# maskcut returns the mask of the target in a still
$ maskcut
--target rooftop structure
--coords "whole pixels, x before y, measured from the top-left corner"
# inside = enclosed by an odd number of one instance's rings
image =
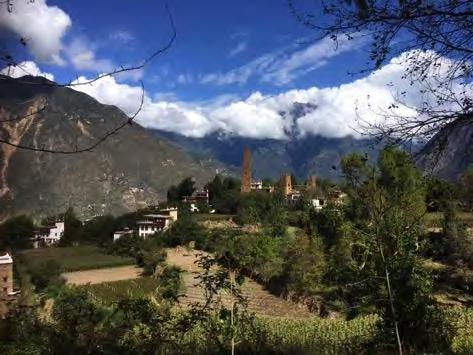
[[[131,235],[133,234],[133,230],[132,230],[128,228],[124,228],[123,230],[115,231],[113,235],[113,240],[114,242],[118,240],[122,237],[124,236]]]

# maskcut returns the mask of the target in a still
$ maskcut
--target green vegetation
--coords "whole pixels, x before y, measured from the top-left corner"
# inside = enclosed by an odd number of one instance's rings
[[[124,299],[139,299],[159,295],[166,299],[175,299],[182,291],[181,271],[175,267],[166,267],[161,272],[159,276],[151,276],[130,280],[126,280],[82,286],[92,295],[93,299],[100,301],[101,303],[109,305]]]
[[[425,215],[425,223],[427,227],[435,227],[439,228],[443,226],[444,213],[442,212],[430,212]],[[457,212],[457,217],[459,221],[467,225],[471,228],[473,228],[473,212],[467,212],[459,211],[461,212]]]
[[[77,353],[107,353],[150,354],[175,352],[217,354],[235,350],[239,353],[324,354],[377,353],[421,353],[432,352],[468,354],[473,351],[472,318],[470,309],[450,309],[451,305],[471,305],[471,297],[467,295],[473,286],[473,236],[468,231],[466,223],[472,214],[465,211],[454,186],[439,179],[424,178],[414,166],[408,154],[388,146],[380,154],[375,165],[361,155],[352,154],[344,158],[341,165],[344,180],[340,187],[348,194],[344,204],[328,203],[320,212],[314,209],[305,195],[297,205],[288,208],[282,195],[255,192],[239,195],[236,182],[216,177],[209,185],[214,199],[235,207],[234,223],[215,223],[210,229],[204,221],[229,219],[228,215],[190,214],[184,207],[178,221],[170,228],[147,238],[125,237],[103,249],[89,246],[23,251],[21,255],[38,291],[55,284],[54,303],[50,318],[41,318],[41,309],[18,315],[12,322],[37,331],[41,338],[24,339],[22,334],[13,332],[13,341],[21,349],[28,345],[45,353],[70,350]],[[304,320],[259,318],[248,313],[240,288],[244,276],[251,277],[275,294],[307,306],[315,318]],[[165,246],[185,246],[211,252],[198,261],[202,271],[196,279],[204,290],[205,306],[195,304],[177,311],[174,304],[182,291],[181,271],[165,264]],[[111,260],[135,261],[149,277],[75,288],[63,287],[57,278],[60,270],[111,266]],[[82,238],[101,244],[113,225],[133,223],[138,214],[118,218],[100,217],[81,227]],[[214,297],[221,290],[232,298],[231,306],[219,303]]]
[[[95,246],[79,246],[77,247],[69,247],[47,248],[34,249],[24,250],[19,254],[29,270],[35,270],[41,265],[48,262],[53,261],[60,265],[64,272],[112,267],[134,264],[134,260],[132,258],[106,254],[103,250]]]
[[[299,320],[262,318],[257,320],[257,326],[263,335],[262,343],[266,350],[277,349],[279,353],[290,354],[350,354],[362,352],[366,345],[375,340],[378,335],[380,318],[375,315],[359,317],[349,321],[316,318]]]
[[[0,250],[9,249],[18,249],[27,248],[31,246],[31,238],[33,237],[34,227],[33,221],[27,216],[22,215],[15,217],[9,219],[0,225]]]

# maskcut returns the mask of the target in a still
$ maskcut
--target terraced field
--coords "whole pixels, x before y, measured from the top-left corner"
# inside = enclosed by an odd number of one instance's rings
[[[261,315],[276,317],[307,318],[313,315],[303,306],[294,304],[276,296],[268,292],[259,284],[247,278],[244,282],[242,289],[243,296],[247,299],[248,307],[248,311]],[[184,307],[192,303],[204,303],[204,293],[202,289],[197,286],[198,282],[196,279],[199,269],[195,262],[203,252],[197,251],[187,251],[181,248],[167,249],[167,263],[171,265],[175,265],[186,271],[183,276],[185,288],[185,296],[180,299],[180,302]],[[229,294],[220,294],[219,296],[223,304],[229,305],[231,301]]]

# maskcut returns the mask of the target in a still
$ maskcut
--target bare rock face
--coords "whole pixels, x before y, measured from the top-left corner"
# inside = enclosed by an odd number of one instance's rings
[[[453,180],[457,180],[468,167],[473,164],[473,117],[468,117],[464,119],[457,121],[446,126],[435,135],[417,155],[416,162],[418,166],[428,173],[448,179]]]
[[[198,160],[164,139],[156,139],[137,123],[126,126],[90,152],[75,154],[57,154],[31,151],[0,143],[0,220],[22,213],[40,217],[64,212],[69,206],[74,207],[78,215],[85,218],[104,213],[116,214],[126,212],[163,199],[169,186],[188,176],[196,177],[198,183],[204,183],[215,174],[216,167],[211,160]],[[106,133],[129,119],[116,107],[101,104],[89,96],[68,88],[58,87],[42,78],[28,77],[13,79],[2,76],[0,82],[0,138],[16,145],[52,150],[70,151],[90,146]]]

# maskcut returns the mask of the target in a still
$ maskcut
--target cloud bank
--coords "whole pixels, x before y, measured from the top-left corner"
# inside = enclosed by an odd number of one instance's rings
[[[13,7],[11,13],[7,11],[7,1],[2,2],[0,6],[5,8],[0,11],[0,30],[3,28],[17,36],[19,40],[22,37],[26,42],[27,47],[31,53],[37,60],[62,65],[64,64],[64,60],[61,56],[62,44],[63,37],[71,25],[71,19],[64,11],[55,6],[48,6],[45,0],[35,0],[34,2],[23,0],[13,1]]]
[[[136,120],[145,127],[169,131],[192,137],[201,137],[216,132],[232,135],[255,138],[289,139],[307,135],[319,135],[338,138],[348,136],[361,137],[357,131],[360,127],[359,118],[372,123],[384,118],[378,114],[386,110],[394,102],[393,95],[403,91],[408,92],[406,103],[413,107],[420,104],[420,99],[417,89],[409,85],[409,81],[401,79],[405,69],[404,57],[394,59],[381,69],[365,77],[340,86],[324,88],[312,87],[308,89],[292,90],[276,95],[266,95],[257,91],[244,99],[224,100],[220,105],[159,100],[159,96],[146,95],[144,106]],[[116,105],[129,114],[135,113],[140,100],[141,88],[120,83],[111,78],[106,78],[93,85],[80,86],[75,88],[94,97],[103,103]],[[309,110],[300,118],[290,114],[296,103],[309,103],[318,107],[314,110]],[[415,115],[415,111],[404,106],[389,110],[390,112],[403,115]],[[85,81],[86,77],[80,77],[78,81]]]
[[[145,127],[178,133],[190,137],[202,137],[215,132],[230,135],[255,138],[266,138],[286,140],[309,135],[319,135],[332,138],[339,138],[349,136],[360,138],[360,116],[365,122],[374,123],[387,120],[379,113],[386,113],[413,117],[417,116],[415,108],[433,97],[421,96],[418,88],[402,77],[408,64],[409,52],[391,60],[388,64],[367,76],[343,85],[324,88],[313,87],[306,89],[284,91],[277,95],[266,95],[257,91],[245,98],[226,97],[208,102],[181,102],[169,96],[146,93],[143,108],[136,120]],[[142,95],[140,87],[118,82],[112,77],[107,77],[90,85],[77,86],[73,88],[86,93],[103,103],[115,105],[131,116],[137,109]],[[293,114],[295,103],[310,104],[311,108],[298,115]],[[394,97],[403,92],[405,106],[399,105],[393,108],[389,108],[395,101]],[[77,82],[85,82],[87,77],[78,77]],[[36,72],[40,73],[39,69],[35,67]]]
[[[35,62],[29,61],[25,61],[15,66],[7,67],[0,70],[0,74],[6,75],[14,78],[18,78],[26,75],[39,76],[44,77],[49,80],[54,81],[54,75],[50,73],[42,72],[36,64]]]

